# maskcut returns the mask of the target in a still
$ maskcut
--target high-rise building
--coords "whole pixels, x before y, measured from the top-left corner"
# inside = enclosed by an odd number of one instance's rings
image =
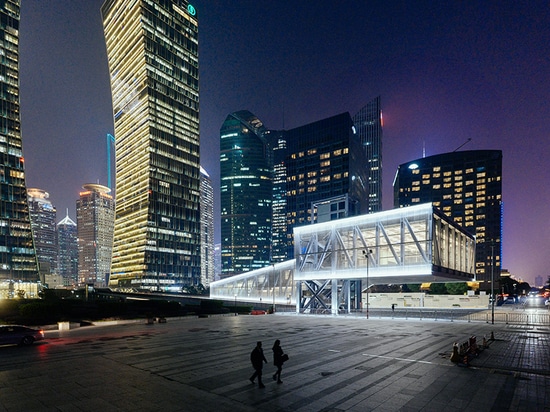
[[[214,280],[214,199],[212,182],[210,177],[206,170],[201,167],[201,183],[200,187],[201,197],[201,260],[202,264],[201,271],[201,283],[204,287],[208,287],[210,282]]]
[[[273,131],[270,138],[273,154],[273,174],[272,205],[271,250],[271,257],[272,263],[281,262],[287,259],[287,247],[288,243],[287,236],[287,217],[286,213],[287,199],[286,181],[287,177],[286,164],[286,159],[287,149],[285,131]]]
[[[256,116],[247,111],[239,111],[228,116],[221,129],[221,218],[222,240],[222,278],[262,267],[292,258],[294,254],[292,231],[294,227],[319,221],[319,210],[323,213],[322,219],[336,219],[367,212],[367,201],[368,179],[366,155],[349,112],[286,131],[269,131]]]
[[[63,277],[63,284],[66,286],[76,286],[78,282],[78,253],[77,230],[77,224],[70,218],[67,210],[66,217],[61,220],[57,225],[57,245],[58,249],[57,266],[57,273]]]
[[[365,151],[367,160],[368,180],[368,213],[382,211],[383,207],[382,202],[382,132],[383,122],[381,106],[381,98],[379,96],[366,104],[358,113],[353,116],[354,125]]]
[[[111,287],[152,290],[198,285],[201,276],[200,235],[199,82],[198,35],[197,10],[185,0],[106,0],[101,8],[110,74],[114,116],[116,179],[116,212]]]
[[[476,237],[476,279],[481,282],[480,288],[490,290],[491,279],[499,279],[501,264],[502,210],[502,152],[498,150],[476,150],[474,151],[459,151],[426,157],[401,164],[398,168],[394,184],[394,207],[402,207],[431,202],[447,216],[465,228],[468,232]]]
[[[45,275],[53,273],[56,269],[57,255],[56,230],[56,210],[49,199],[49,193],[41,189],[33,188],[27,189],[30,216],[34,242],[39,265],[39,269],[41,281],[45,284]]]
[[[271,261],[270,257],[272,205],[272,154],[267,138],[269,132],[258,118],[248,111],[240,111],[228,115],[220,130],[220,171],[221,181],[220,188],[221,216],[222,278],[260,268],[269,265]]]
[[[114,211],[115,207],[113,197],[109,194],[111,190],[107,187],[97,184],[85,184],[77,202],[76,210],[77,214],[78,260],[78,273],[79,283],[84,285],[92,284],[98,287],[106,286],[110,273],[113,245]]]
[[[0,26],[1,58],[0,62],[1,84],[0,104],[2,108],[0,116],[0,248],[0,279],[6,279],[28,281],[38,281],[38,264],[34,247],[27,199],[21,131],[19,88],[19,36],[20,0],[5,0],[0,3],[0,18],[2,23]]]
[[[287,148],[285,161],[286,175],[286,213],[287,221],[286,234],[287,250],[285,260],[294,257],[293,228],[319,221],[319,206],[326,205],[330,209],[322,219],[334,220],[367,212],[368,181],[366,157],[349,112],[338,115],[287,131],[285,135]]]

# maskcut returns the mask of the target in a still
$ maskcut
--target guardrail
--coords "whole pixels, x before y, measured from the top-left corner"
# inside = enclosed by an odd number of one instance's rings
[[[493,318],[491,312],[487,310],[465,309],[437,309],[415,308],[396,308],[395,310],[387,309],[371,308],[369,311],[369,318],[388,318],[409,320],[435,320],[477,322],[493,323]],[[515,325],[525,325],[550,326],[550,313],[515,311],[505,312],[495,311],[494,316],[494,322]],[[367,312],[364,310],[355,310],[350,314],[346,314],[339,310],[339,315],[365,317]],[[328,315],[332,312],[326,309],[311,310],[305,311],[305,314],[316,315],[314,314]]]

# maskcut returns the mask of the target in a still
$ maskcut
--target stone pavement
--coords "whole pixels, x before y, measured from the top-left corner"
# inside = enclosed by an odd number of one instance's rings
[[[300,412],[418,411],[550,411],[550,373],[549,326],[509,326],[500,324],[392,319],[370,319],[341,316],[275,315],[169,319],[166,324],[146,325],[142,323],[47,332],[47,342],[27,348],[0,347],[0,411],[233,411]],[[483,336],[489,338],[492,331],[496,339],[466,367],[453,364],[449,359],[453,344],[475,335],[481,343]],[[269,362],[264,368],[264,390],[248,381],[252,371],[248,356],[258,340],[263,341],[264,351]],[[282,385],[270,380],[275,368],[272,364],[271,347],[276,338],[291,359],[283,366]]]

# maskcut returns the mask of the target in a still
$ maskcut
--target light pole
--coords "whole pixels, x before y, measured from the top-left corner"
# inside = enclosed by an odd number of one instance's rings
[[[495,323],[495,242],[491,242],[491,324],[494,325]]]
[[[369,266],[370,254],[372,254],[372,250],[368,249],[367,250],[363,250],[363,254],[367,260],[367,272],[366,276],[367,286],[367,291],[366,295],[367,299],[366,304],[367,308],[366,309],[366,316],[368,320],[369,318],[369,290],[370,286],[369,281]]]
[[[274,315],[275,312],[275,293],[276,281],[275,277],[274,264],[272,266],[273,285],[273,304],[272,309]]]

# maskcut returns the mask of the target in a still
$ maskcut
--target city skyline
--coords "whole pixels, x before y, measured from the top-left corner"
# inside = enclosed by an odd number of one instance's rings
[[[550,157],[550,148],[545,145],[550,127],[549,105],[546,98],[550,90],[547,45],[550,41],[550,12],[543,2],[524,4],[442,4],[427,2],[410,4],[372,3],[342,4],[337,11],[328,1],[294,3],[287,0],[270,4],[194,1],[200,21],[201,164],[213,178],[217,223],[219,219],[219,130],[227,114],[246,109],[258,114],[269,129],[288,129],[346,111],[356,112],[367,99],[381,94],[384,117],[384,211],[392,207],[392,182],[398,165],[422,156],[451,152],[465,143],[464,150],[503,150],[503,268],[533,284],[537,275],[546,280],[549,273],[543,251],[550,246],[550,238],[546,216],[550,195],[545,184],[550,174],[543,162]],[[21,6],[20,45],[20,71],[23,150],[28,186],[47,190],[60,215],[68,207],[73,218],[80,187],[87,182],[107,184],[106,133],[113,133],[112,106],[100,11],[102,0],[75,2],[25,0]]]

